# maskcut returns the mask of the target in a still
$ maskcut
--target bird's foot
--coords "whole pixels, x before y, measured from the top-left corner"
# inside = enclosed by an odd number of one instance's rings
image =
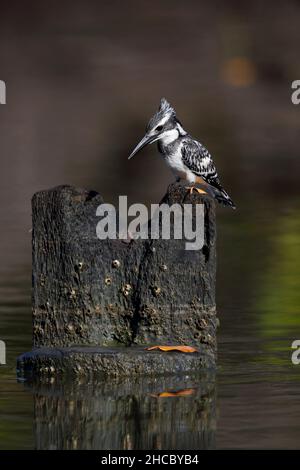
[[[192,187],[186,187],[184,188],[188,190],[190,195],[193,193],[193,189],[194,190],[199,194],[207,194],[207,192],[202,189],[198,188],[194,186],[190,186]]]

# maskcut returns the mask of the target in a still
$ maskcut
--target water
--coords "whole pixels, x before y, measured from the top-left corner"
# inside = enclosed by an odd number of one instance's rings
[[[287,210],[278,210],[271,201],[259,209],[248,207],[234,215],[219,211],[218,226],[218,310],[221,323],[218,336],[219,358],[216,374],[202,374],[198,377],[168,377],[164,378],[90,382],[50,382],[41,384],[17,383],[14,363],[17,355],[31,348],[30,289],[29,266],[11,274],[1,285],[2,293],[0,331],[7,344],[8,364],[1,367],[0,398],[0,449],[58,448],[75,449],[148,449],[289,448],[299,448],[300,436],[300,400],[299,389],[300,367],[291,364],[291,342],[300,337],[300,321],[298,316],[299,294],[295,279],[299,279],[299,204],[295,200]]]

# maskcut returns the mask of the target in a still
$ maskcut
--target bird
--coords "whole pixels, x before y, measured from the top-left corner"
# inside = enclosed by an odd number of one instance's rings
[[[147,126],[145,135],[132,151],[128,158],[129,160],[147,145],[157,142],[158,146],[158,150],[166,163],[171,169],[175,175],[178,182],[183,180],[188,182],[187,189],[191,194],[194,190],[200,194],[210,194],[221,204],[236,209],[236,206],[226,191],[222,186],[214,163],[211,155],[202,143],[196,140],[184,130],[181,122],[177,117],[175,110],[165,98],[161,98],[158,110],[150,120]],[[195,187],[199,182],[206,190]]]

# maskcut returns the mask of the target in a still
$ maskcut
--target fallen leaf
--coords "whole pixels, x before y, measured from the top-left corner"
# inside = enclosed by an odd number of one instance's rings
[[[195,393],[195,389],[182,389],[184,390],[172,391],[167,391],[156,394],[155,394],[150,395],[156,398],[160,398],[175,397],[189,396]]]
[[[199,351],[195,348],[190,346],[163,346],[159,345],[157,346],[153,346],[145,349],[149,351],[154,350],[158,350],[166,352],[173,351],[177,351],[185,353],[190,353],[197,352]]]

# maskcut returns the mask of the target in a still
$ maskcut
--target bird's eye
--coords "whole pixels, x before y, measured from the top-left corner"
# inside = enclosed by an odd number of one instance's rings
[[[157,126],[155,130],[157,131],[161,131],[163,127],[162,125],[158,126]]]

